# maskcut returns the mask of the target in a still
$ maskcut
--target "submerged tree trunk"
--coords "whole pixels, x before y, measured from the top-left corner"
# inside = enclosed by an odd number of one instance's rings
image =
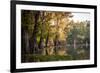
[[[46,48],[48,43],[49,37],[49,30],[46,38],[46,44],[45,42],[46,46],[45,44]]]
[[[74,39],[74,44],[73,42],[74,48],[75,50],[76,48],[76,39]]]
[[[25,37],[24,35],[25,39],[26,46],[25,44],[26,49],[25,47],[26,53],[29,53],[29,35],[26,31],[25,33]]]
[[[21,34],[22,38],[21,36],[22,49],[22,52],[26,54],[27,53],[29,53],[29,35],[27,31],[22,27]]]
[[[58,45],[57,34],[54,41],[54,45],[55,49],[54,50],[56,55],[57,51],[57,47]]]
[[[21,45],[22,50],[21,48],[22,53],[21,51],[22,56],[21,54],[22,58],[22,62],[25,62],[27,60],[25,56],[25,54],[29,54],[30,53],[29,50],[29,35],[27,29],[26,28],[28,27],[22,27],[21,32],[21,41],[22,47]]]
[[[47,49],[49,48],[47,48],[48,46],[49,35],[49,31],[46,38],[45,47],[46,48],[45,51],[46,49],[45,54],[48,55]]]
[[[39,51],[40,49],[39,54],[45,54],[44,49],[45,45],[44,41],[43,32],[41,30],[41,33],[39,45]]]

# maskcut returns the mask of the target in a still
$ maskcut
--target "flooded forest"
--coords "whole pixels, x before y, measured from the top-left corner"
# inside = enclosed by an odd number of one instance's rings
[[[84,21],[80,19],[81,20],[76,21],[72,18],[74,17],[73,12],[67,12],[49,11],[45,11],[27,10],[21,10],[21,61],[22,63],[29,62],[40,62],[57,61],[61,61],[78,60],[85,60],[90,59],[90,21],[88,20],[84,20]],[[84,12],[83,14],[85,14]]]

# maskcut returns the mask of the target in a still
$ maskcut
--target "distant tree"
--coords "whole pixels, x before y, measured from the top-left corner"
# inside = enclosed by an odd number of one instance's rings
[[[89,45],[90,44],[89,41],[90,41],[90,24],[89,21],[82,21],[82,22],[73,22],[73,21],[70,24],[72,28],[71,29],[68,34],[67,41],[70,44],[74,47],[71,49],[73,54],[75,55],[74,53],[76,52],[76,55],[77,55],[77,49],[79,48],[79,49],[81,49],[81,50],[84,49],[84,50],[87,49],[88,52],[89,53]],[[81,49],[81,48],[83,48]],[[75,52],[73,53],[73,52]]]

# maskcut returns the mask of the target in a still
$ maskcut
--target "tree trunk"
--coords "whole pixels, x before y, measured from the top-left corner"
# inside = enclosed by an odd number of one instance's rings
[[[21,50],[22,62],[25,62],[27,60],[25,56],[25,54],[28,54],[29,52],[29,35],[27,29],[24,29],[28,27],[22,27],[21,30],[21,42],[22,46],[21,47],[22,49]]]
[[[46,48],[49,40],[49,36],[50,32],[48,28],[48,33],[46,39],[46,44],[45,42],[46,46]]]
[[[74,49],[76,49],[76,39],[74,39],[74,43],[73,46],[74,44]]]
[[[88,44],[87,40],[85,44],[86,48],[88,48]]]
[[[40,54],[45,54],[45,50],[44,49],[45,45],[44,40],[44,33],[43,35],[44,31],[45,27],[44,29],[45,20],[44,16],[44,12],[45,11],[41,12],[42,23],[41,32],[39,45],[39,50],[40,50],[39,54],[42,53]]]
[[[45,55],[45,50],[44,52],[45,45],[43,37],[40,37],[39,48],[40,52],[38,53],[41,54]]]
[[[26,49],[25,47],[26,53],[29,53],[29,35],[26,31],[25,33],[25,37],[24,35],[25,39],[26,46],[25,44]]]
[[[37,11],[34,16],[34,21],[35,19],[34,24],[34,28],[32,36],[30,40],[30,52],[34,54],[37,54],[38,52],[38,47],[37,38],[36,34],[38,33],[38,21],[40,13],[40,11]]]
[[[59,23],[59,18],[57,18],[56,21],[56,26],[57,24],[56,30],[56,34],[54,42],[55,50],[54,48],[55,52],[56,55],[58,47],[59,46],[58,41],[59,39],[58,38],[59,34],[58,36],[59,25],[58,27]]]

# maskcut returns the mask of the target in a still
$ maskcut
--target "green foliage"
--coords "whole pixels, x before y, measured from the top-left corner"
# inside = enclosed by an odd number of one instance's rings
[[[34,15],[33,17],[34,13],[33,11],[23,10],[22,9],[21,16],[22,16],[21,19],[21,24],[22,28],[26,28],[24,30],[31,34],[34,28],[33,29],[34,23]]]
[[[72,55],[73,58],[77,60],[78,58],[78,60],[81,59],[79,60],[84,59],[89,59],[89,55],[90,47],[89,48],[90,40],[90,26],[88,25],[90,25],[89,21],[83,21],[81,22],[71,22],[70,24],[72,28],[70,30],[66,35],[69,36],[65,39],[67,40],[67,44],[70,44],[70,48],[69,46],[68,49],[69,47],[68,54]],[[88,44],[88,47],[86,47],[86,44]],[[73,41],[77,40],[76,41],[76,42]]]
[[[85,43],[85,41],[88,41],[89,44],[89,38],[90,38],[90,28],[89,25],[90,24],[89,21],[84,21],[84,22],[77,22],[76,24],[75,22],[71,22],[70,24],[71,24],[72,27],[72,29],[70,29],[70,31],[67,34],[69,36],[67,37],[68,43],[73,43],[73,41],[74,39],[77,39],[78,43],[81,43],[82,44],[82,42]],[[83,41],[81,42],[81,41]]]

